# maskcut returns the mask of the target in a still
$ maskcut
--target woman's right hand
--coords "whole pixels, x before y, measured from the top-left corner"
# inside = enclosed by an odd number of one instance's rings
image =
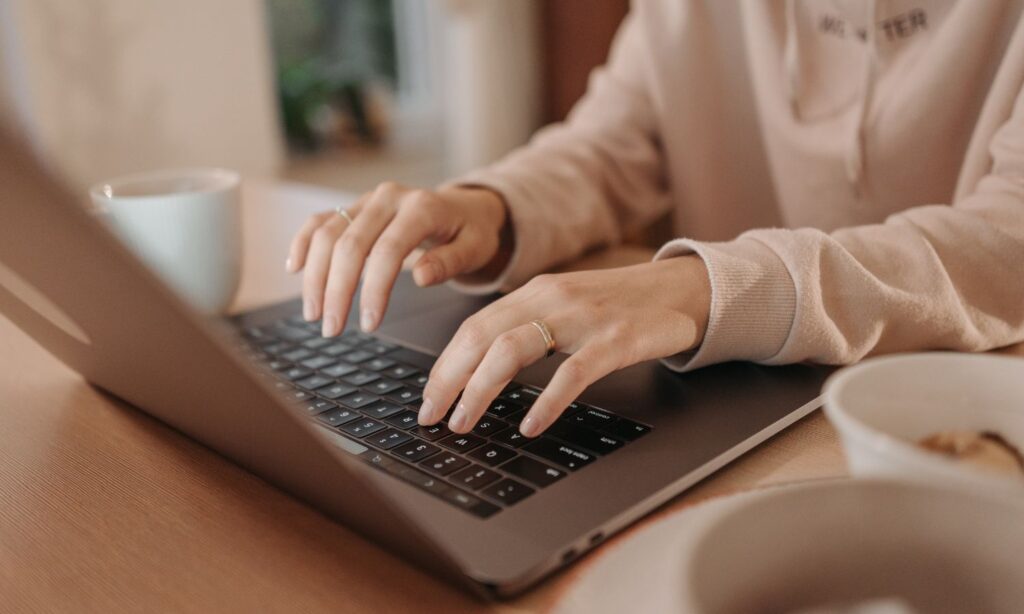
[[[409,188],[389,182],[364,195],[348,211],[352,224],[334,209],[311,216],[292,241],[286,267],[292,273],[303,270],[303,315],[307,321],[322,319],[322,334],[329,337],[339,334],[344,326],[361,273],[364,279],[360,300],[360,327],[367,332],[375,330],[383,317],[393,285],[407,256],[422,243],[429,240],[433,245],[416,262],[412,270],[415,283],[421,287],[437,284],[462,274],[486,270],[500,271],[507,260],[509,249],[502,249],[502,233],[506,230],[507,214],[503,200],[497,193],[485,188],[457,187],[432,191]]]

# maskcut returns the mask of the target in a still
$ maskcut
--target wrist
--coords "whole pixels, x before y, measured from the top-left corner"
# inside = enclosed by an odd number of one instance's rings
[[[660,289],[669,289],[666,295],[671,307],[691,320],[695,328],[695,338],[691,347],[683,348],[679,351],[689,351],[699,347],[702,343],[709,323],[712,291],[708,270],[702,258],[694,254],[689,254],[656,261],[650,264],[660,267],[665,273],[664,277],[658,276]]]

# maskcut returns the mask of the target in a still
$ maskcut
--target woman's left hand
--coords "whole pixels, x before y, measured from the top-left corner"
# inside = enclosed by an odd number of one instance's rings
[[[699,257],[691,255],[621,268],[537,276],[521,288],[485,307],[465,321],[432,368],[419,415],[419,424],[433,424],[442,419],[460,391],[464,391],[447,425],[454,433],[470,432],[492,401],[522,368],[546,356],[547,346],[542,331],[530,322],[540,319],[551,332],[557,350],[571,354],[559,367],[551,380],[522,421],[519,431],[531,438],[543,432],[585,388],[608,373],[642,361],[670,356],[696,347],[702,342],[709,315],[711,290],[705,265]]]

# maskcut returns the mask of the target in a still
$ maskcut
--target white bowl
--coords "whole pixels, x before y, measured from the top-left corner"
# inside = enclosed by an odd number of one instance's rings
[[[891,608],[870,611],[1003,613],[1016,614],[1024,608],[1024,498],[981,492],[966,498],[961,489],[904,481],[874,480],[820,481],[783,489],[739,502],[700,530],[700,537],[682,553],[678,596],[673,606],[676,611],[723,614],[843,611],[859,603],[886,601]]]
[[[994,431],[1020,450],[1024,450],[1024,359],[982,354],[936,353],[898,355],[871,359],[839,371],[826,382],[824,392],[825,413],[839,434],[853,476],[884,476],[920,480],[1020,494],[1024,494],[1024,480],[1000,476],[958,463],[941,455],[920,449],[914,442],[939,431],[958,430]]]

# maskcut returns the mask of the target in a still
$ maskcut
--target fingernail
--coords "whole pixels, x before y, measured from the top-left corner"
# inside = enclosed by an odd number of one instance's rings
[[[376,328],[377,322],[377,313],[370,309],[364,309],[361,313],[360,325],[364,332],[370,332]]]
[[[527,437],[535,437],[539,432],[539,422],[535,417],[527,415],[523,421],[520,428],[520,432]]]
[[[293,272],[293,262],[291,258],[287,258],[285,263],[285,267],[286,271],[290,273]]]
[[[418,414],[418,423],[423,426],[433,423],[432,414],[434,407],[433,402],[429,399],[424,399],[420,407]]]
[[[465,424],[466,420],[465,414],[466,412],[464,404],[460,403],[457,407],[456,410],[449,421],[449,429],[455,432],[460,432]]]
[[[310,299],[304,300],[304,309],[303,311],[304,319],[308,321],[313,321],[317,319],[316,307],[315,303]]]
[[[324,319],[322,327],[322,337],[332,337],[338,333],[338,320],[336,316],[332,315],[326,315]]]

